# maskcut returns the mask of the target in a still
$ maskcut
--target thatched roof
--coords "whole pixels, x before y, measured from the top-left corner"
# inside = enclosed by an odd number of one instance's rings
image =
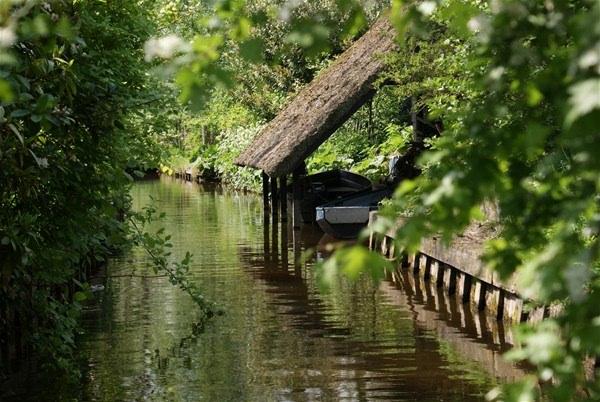
[[[394,31],[386,16],[382,16],[366,33],[341,55],[337,59],[334,63],[303,89],[262,131],[246,150],[236,159],[235,164],[261,169],[271,177],[278,177],[291,173],[328,138],[359,108],[374,94],[372,84],[384,67],[384,63],[380,55],[395,49]]]

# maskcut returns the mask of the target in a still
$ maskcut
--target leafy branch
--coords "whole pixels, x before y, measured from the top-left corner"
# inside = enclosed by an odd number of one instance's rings
[[[169,251],[173,246],[171,242],[171,235],[165,234],[165,229],[161,228],[153,233],[149,232],[146,228],[151,223],[164,218],[165,214],[163,213],[158,214],[155,207],[150,205],[143,208],[142,212],[137,213],[133,213],[129,216],[129,220],[132,231],[131,234],[131,239],[134,245],[142,247],[146,252],[152,261],[152,267],[155,274],[162,274],[168,278],[170,283],[187,293],[199,307],[202,313],[203,319],[209,319],[216,315],[220,315],[224,312],[218,308],[215,303],[206,299],[199,288],[189,278],[189,271],[192,260],[192,254],[188,251],[185,256],[181,261],[170,261],[172,253]]]

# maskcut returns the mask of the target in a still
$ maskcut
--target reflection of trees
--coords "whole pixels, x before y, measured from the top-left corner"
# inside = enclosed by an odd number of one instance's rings
[[[210,370],[199,366],[192,357],[199,354],[199,349],[205,349],[206,344],[197,341],[204,336],[193,333],[195,307],[187,297],[165,281],[157,279],[125,278],[114,278],[108,285],[104,305],[87,315],[86,324],[93,336],[87,337],[83,346],[89,354],[89,381],[87,393],[105,400],[138,400],[151,393],[155,396],[167,391],[166,399],[181,400],[186,393],[200,388],[211,389],[211,384],[197,385],[208,378],[197,379],[199,373],[210,371],[215,377],[226,378],[236,371],[238,350],[230,345],[225,337],[209,337],[212,344],[206,348],[214,352],[214,360],[222,363],[219,368]],[[209,298],[218,302],[227,297],[228,288],[220,288],[215,271],[223,266],[236,265],[235,244],[241,239],[256,238],[256,223],[250,219],[260,206],[252,195],[236,194],[224,194],[220,191],[198,192],[198,186],[184,185],[176,181],[164,180],[160,182],[147,182],[134,185],[133,194],[136,209],[142,207],[153,195],[158,210],[167,212],[167,218],[157,224],[173,235],[173,258],[178,260],[185,251],[190,250],[194,253],[193,273]],[[128,273],[134,264],[137,272],[144,272],[147,262],[144,253],[134,250],[129,255],[111,263],[112,273],[118,273],[121,268]],[[239,394],[235,378],[231,378],[231,394]],[[168,388],[181,383],[186,385],[167,392]]]
[[[434,399],[446,395],[477,394],[481,390],[447,371],[448,355],[440,352],[440,342],[432,334],[431,328],[416,319],[411,311],[414,297],[401,304],[402,319],[398,319],[397,309],[386,308],[385,303],[390,295],[382,296],[368,280],[351,284],[341,280],[329,295],[320,295],[315,288],[310,267],[290,267],[287,261],[290,245],[283,240],[288,236],[285,224],[281,231],[282,245],[278,245],[277,232],[266,229],[263,250],[257,250],[250,247],[240,247],[238,254],[243,265],[254,280],[264,284],[268,296],[267,303],[281,321],[282,333],[294,332],[296,337],[309,338],[310,342],[318,344],[324,355],[322,366],[333,377],[321,385],[340,398],[344,392],[349,392],[361,400],[377,394],[390,398],[408,396]],[[293,252],[298,247],[306,248],[317,244],[314,240],[296,242],[292,233],[291,246]],[[454,319],[454,315],[442,314],[434,318],[443,322]],[[313,379],[307,379],[308,384],[319,383]],[[260,340],[268,347],[269,338]]]
[[[157,199],[158,209],[167,212],[166,229],[173,234],[174,259],[187,250],[194,253],[192,275],[208,297],[224,306],[226,315],[211,322],[201,331],[194,331],[194,305],[188,298],[161,279],[114,278],[105,295],[106,306],[88,314],[86,327],[94,328],[85,345],[89,354],[91,380],[87,393],[100,399],[125,400],[141,399],[148,394],[167,400],[271,400],[281,398],[338,400],[345,395],[361,400],[376,396],[389,399],[434,399],[467,400],[463,396],[486,389],[465,378],[460,368],[447,366],[461,364],[460,359],[451,360],[447,352],[439,352],[445,343],[433,336],[434,328],[422,323],[421,313],[415,318],[405,299],[392,309],[393,299],[368,281],[349,283],[340,279],[327,295],[319,293],[311,264],[295,265],[303,249],[318,248],[320,234],[307,228],[299,235],[288,226],[286,231],[263,229],[262,209],[258,197],[241,193],[199,192],[196,186],[167,181],[136,186],[136,200],[147,200],[150,193]],[[121,267],[130,270],[129,257],[142,269],[143,255],[134,253],[112,265],[113,274]],[[430,311],[434,321],[442,316]],[[186,197],[185,202],[177,203],[178,197]],[[446,385],[443,391],[435,382]]]

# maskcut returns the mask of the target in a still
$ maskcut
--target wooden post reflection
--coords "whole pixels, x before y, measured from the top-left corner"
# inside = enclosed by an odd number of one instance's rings
[[[286,222],[282,216],[281,231],[281,262],[282,268],[286,269],[287,271],[288,261],[288,226]]]
[[[275,263],[276,264],[278,260],[279,249],[278,244],[278,238],[279,232],[278,234],[279,227],[278,222],[276,218],[273,218],[273,224],[271,230],[271,253],[270,257],[271,262]],[[272,215],[274,216],[277,214],[275,213]]]
[[[270,207],[269,206],[269,178],[266,173],[262,172],[262,180],[263,202],[263,235],[264,241],[263,245],[264,249],[265,260],[269,258],[270,253],[269,232],[270,219],[269,214]]]
[[[302,254],[302,246],[300,232],[299,228],[295,228],[295,223],[292,232],[292,243],[294,263],[294,268],[296,275],[301,276],[302,270],[301,258]]]
[[[267,218],[264,220],[263,229],[263,244],[265,260],[269,259],[270,253],[269,227],[270,228],[268,216],[266,214]]]

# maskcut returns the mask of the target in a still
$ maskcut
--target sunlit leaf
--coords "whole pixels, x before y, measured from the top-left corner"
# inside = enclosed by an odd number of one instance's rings
[[[240,53],[242,57],[251,62],[257,63],[263,61],[264,41],[259,38],[254,38],[245,41],[240,44]]]
[[[14,98],[14,95],[11,87],[9,83],[5,80],[0,78],[0,100],[7,103],[12,102]]]
[[[567,114],[565,122],[568,126],[572,125],[574,121],[595,109],[600,109],[600,78],[592,78],[576,83],[569,88],[570,97],[569,100],[570,109]]]

